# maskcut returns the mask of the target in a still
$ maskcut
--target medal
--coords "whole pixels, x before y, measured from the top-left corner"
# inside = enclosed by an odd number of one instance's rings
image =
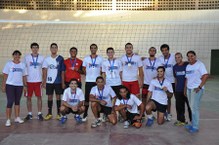
[[[132,63],[132,58],[133,54],[130,59],[129,59],[127,55],[126,56],[128,64],[128,67],[131,67]]]
[[[94,62],[92,56],[90,56],[91,60],[91,63],[92,69],[95,69],[96,63],[95,65],[97,56],[94,58]]]
[[[167,68],[168,66],[168,64],[171,54],[170,54],[166,62],[164,57],[164,63],[165,61],[164,67]]]
[[[36,61],[34,60],[34,56],[31,54],[33,62],[33,65],[35,69],[36,69],[36,68],[38,64],[37,60],[38,62],[38,56],[37,54]]]
[[[70,62],[72,66],[72,70],[74,70],[76,63],[76,58],[74,59],[74,63],[70,57]]]
[[[156,62],[156,57],[153,63],[153,65],[150,59],[149,57],[149,61],[151,68],[152,71],[156,68],[154,67]]]

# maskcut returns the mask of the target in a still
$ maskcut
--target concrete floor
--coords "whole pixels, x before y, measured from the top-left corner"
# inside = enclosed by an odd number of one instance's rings
[[[119,123],[114,126],[108,123],[103,123],[100,127],[93,129],[90,126],[94,118],[90,111],[88,122],[81,124],[76,124],[73,118],[73,115],[69,115],[66,124],[62,125],[57,120],[53,119],[54,120],[40,122],[35,118],[31,121],[20,124],[15,124],[13,123],[11,127],[5,127],[5,108],[6,98],[4,93],[0,92],[0,145],[14,145],[12,144],[21,145],[21,144],[28,145],[101,145],[123,145],[121,144],[130,145],[219,145],[219,77],[211,77],[207,83],[205,93],[202,99],[200,122],[200,131],[196,134],[190,134],[182,127],[177,127],[173,125],[176,119],[174,101],[172,98],[173,106],[172,108],[173,118],[172,122],[166,122],[163,126],[159,126],[155,123],[151,128],[145,127],[145,121],[142,127],[138,129],[131,127],[128,129],[123,129],[123,124]],[[25,97],[23,97],[21,101],[21,117],[25,117],[27,113]],[[43,96],[43,113],[47,114],[47,97]],[[33,97],[33,111],[36,110],[36,99]],[[53,108],[54,116],[55,114],[56,108],[54,104]],[[35,117],[37,112],[34,111]]]

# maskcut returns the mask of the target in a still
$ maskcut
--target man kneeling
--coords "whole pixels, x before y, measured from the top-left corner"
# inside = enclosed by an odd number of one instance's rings
[[[105,85],[104,78],[100,76],[96,78],[96,83],[97,85],[92,88],[90,94],[90,98],[92,111],[96,120],[91,124],[91,127],[94,128],[100,125],[102,120],[100,117],[100,113],[102,113],[109,119],[109,123],[110,121],[114,126],[117,122],[117,118],[116,114],[114,110],[114,106],[116,98],[116,95],[112,88],[109,86]]]
[[[153,123],[154,117],[153,119],[152,112],[153,111],[157,111],[157,123],[160,125],[164,123],[164,115],[167,109],[167,105],[168,97],[171,98],[173,94],[173,91],[171,83],[166,79],[164,77],[165,72],[165,68],[163,66],[159,66],[157,69],[157,78],[153,79],[150,84],[149,86],[147,100],[146,111],[148,118],[146,125],[147,126],[151,126]]]
[[[120,89],[120,97],[116,100],[115,109],[116,111],[120,111],[119,112],[125,121],[124,124],[124,128],[128,128],[130,124],[131,124],[137,128],[140,128],[141,126],[141,121],[144,110],[144,106],[143,104],[135,95],[131,94],[130,93],[128,89],[124,86],[123,85]],[[138,114],[138,107],[140,110],[140,114]]]
[[[63,125],[66,122],[67,118],[66,114],[72,113],[76,115],[74,117],[77,123],[81,123],[82,119],[80,116],[80,114],[84,113],[85,109],[85,107],[83,106],[85,98],[83,92],[79,87],[78,89],[78,83],[77,79],[71,79],[70,82],[69,87],[65,89],[62,100],[63,100],[62,107],[61,105],[60,111],[62,115],[61,122]]]

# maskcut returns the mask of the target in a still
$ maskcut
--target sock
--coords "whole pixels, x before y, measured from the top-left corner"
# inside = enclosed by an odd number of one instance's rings
[[[29,115],[32,115],[32,112],[28,112]]]
[[[52,101],[48,100],[48,114],[52,114],[52,111],[53,101],[51,100]]]
[[[60,114],[60,112],[61,100],[56,100],[57,108],[57,114]]]
[[[38,115],[42,114],[42,112],[38,112]]]
[[[85,106],[85,111],[83,115],[83,118],[87,117],[88,113],[89,106]]]

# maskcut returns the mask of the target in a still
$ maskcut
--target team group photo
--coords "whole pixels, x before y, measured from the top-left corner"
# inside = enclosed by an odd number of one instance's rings
[[[171,108],[175,103],[176,117],[175,126],[184,126],[187,131],[191,133],[197,133],[199,129],[200,102],[204,92],[204,86],[208,78],[208,73],[204,64],[197,57],[195,51],[191,50],[186,53],[186,58],[183,59],[183,54],[180,52],[172,53],[169,44],[162,44],[159,48],[151,47],[147,49],[149,57],[144,57],[134,53],[134,47],[132,43],[126,43],[124,47],[124,55],[116,58],[114,48],[110,47],[106,49],[107,58],[98,55],[98,46],[94,43],[90,45],[90,53],[82,60],[76,57],[79,50],[74,46],[69,49],[70,58],[64,59],[62,55],[58,53],[58,44],[52,43],[49,48],[51,53],[45,57],[39,54],[40,46],[35,42],[30,45],[30,54],[24,54],[22,58],[22,52],[18,50],[12,51],[12,59],[7,62],[2,70],[3,74],[2,91],[6,93],[7,98],[6,107],[6,121],[5,126],[9,127],[15,123],[24,123],[33,119],[33,112],[37,112],[37,119],[40,121],[48,121],[55,117],[61,124],[65,124],[67,120],[71,118],[69,114],[73,114],[75,121],[79,124],[88,121],[88,117],[93,116],[95,119],[90,123],[91,128],[95,128],[106,122],[115,125],[122,122],[124,129],[131,127],[140,128],[143,126],[149,127],[156,123],[159,125],[172,120]],[[20,115],[20,101],[23,95],[26,99],[27,116],[23,118]],[[47,106],[42,106],[43,89],[45,89],[47,97]],[[32,104],[32,97],[37,97],[37,104]],[[185,111],[186,104],[188,108],[188,118],[186,118]],[[48,112],[42,112],[43,107],[48,107]],[[82,85],[82,75],[85,75],[85,83]],[[37,105],[37,110],[32,110],[32,105]],[[52,108],[56,108],[57,114],[52,113]],[[156,55],[157,51],[161,51],[161,56]],[[12,114],[14,108],[15,119]],[[88,113],[89,107],[92,113]],[[84,84],[85,90],[81,89]],[[172,101],[174,96],[176,101]]]

